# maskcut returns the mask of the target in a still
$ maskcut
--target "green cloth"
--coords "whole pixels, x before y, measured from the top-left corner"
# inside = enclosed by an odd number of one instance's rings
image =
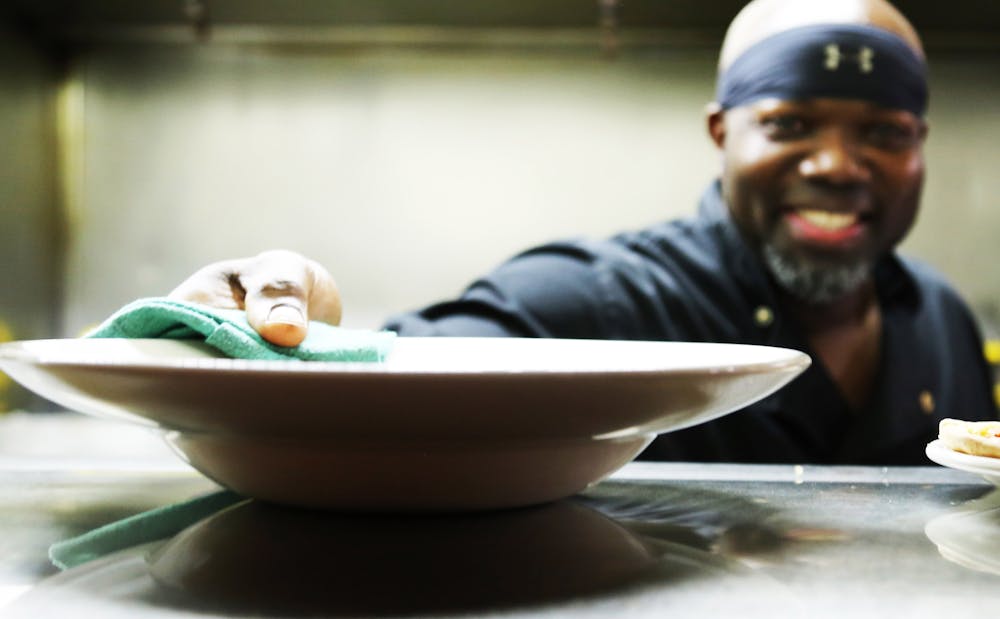
[[[231,491],[221,491],[145,512],[106,525],[74,538],[55,543],[49,549],[50,561],[61,569],[68,569],[115,552],[139,545],[172,537],[189,526],[227,507],[248,499]]]
[[[155,338],[200,339],[229,357],[243,359],[323,361],[374,362],[385,360],[396,336],[393,332],[341,328],[317,321],[310,321],[306,340],[296,347],[282,347],[267,342],[248,324],[244,310],[217,309],[198,304],[163,298],[147,298],[135,301],[121,308],[85,337],[95,338]]]

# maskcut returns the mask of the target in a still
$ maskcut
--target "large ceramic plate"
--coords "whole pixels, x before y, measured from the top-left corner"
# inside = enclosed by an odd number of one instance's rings
[[[224,485],[247,495],[285,503],[333,508],[377,510],[476,509],[531,504],[568,496],[605,477],[635,457],[655,435],[707,421],[748,405],[780,388],[807,367],[810,359],[801,352],[777,348],[719,344],[494,338],[398,338],[387,361],[376,365],[222,360],[201,344],[170,340],[41,340],[0,345],[0,369],[44,397],[73,410],[146,424],[159,430],[193,467]]]
[[[996,486],[1000,486],[1000,458],[971,455],[956,451],[946,446],[941,440],[937,439],[928,444],[925,450],[926,455],[933,461],[941,465],[979,475]]]

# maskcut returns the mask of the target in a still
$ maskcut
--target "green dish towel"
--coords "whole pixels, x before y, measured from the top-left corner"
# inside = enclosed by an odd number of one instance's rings
[[[49,558],[55,566],[65,570],[127,548],[172,537],[189,526],[225,508],[249,499],[231,491],[220,491],[215,493],[147,511],[106,525],[74,538],[58,542],[49,547]]]
[[[392,331],[376,331],[341,328],[317,321],[310,321],[306,340],[296,347],[277,346],[266,341],[248,324],[244,311],[211,308],[207,306],[165,298],[147,298],[135,301],[121,308],[86,336],[93,338],[154,338],[201,339],[227,356],[241,359],[370,362],[384,361],[396,336]]]

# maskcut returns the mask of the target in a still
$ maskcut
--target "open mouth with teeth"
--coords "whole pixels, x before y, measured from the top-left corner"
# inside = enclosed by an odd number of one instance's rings
[[[828,245],[842,245],[854,240],[862,235],[865,227],[862,217],[857,213],[849,213],[815,209],[797,209],[787,213],[786,217],[794,237],[803,241]]]

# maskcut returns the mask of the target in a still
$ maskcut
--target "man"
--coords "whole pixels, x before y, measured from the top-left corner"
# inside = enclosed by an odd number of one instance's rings
[[[815,364],[784,390],[744,410],[703,425],[659,437],[641,457],[662,459],[880,464],[922,464],[924,445],[936,435],[937,421],[946,416],[980,420],[997,417],[979,335],[968,309],[935,273],[892,252],[915,220],[924,174],[922,147],[927,131],[924,117],[927,101],[925,68],[920,40],[908,21],[884,0],[837,0],[805,3],[795,0],[754,0],[731,23],[720,58],[717,100],[707,109],[708,132],[723,156],[721,176],[705,193],[696,219],[667,223],[600,242],[555,243],[526,252],[475,283],[459,299],[395,318],[387,326],[403,335],[504,336],[710,341],[783,346],[810,352]],[[304,315],[337,323],[341,305],[331,278],[319,265],[289,252],[268,252],[258,257],[207,266],[172,293],[177,297],[216,305],[246,307],[251,324],[272,342],[291,346],[304,336]]]

